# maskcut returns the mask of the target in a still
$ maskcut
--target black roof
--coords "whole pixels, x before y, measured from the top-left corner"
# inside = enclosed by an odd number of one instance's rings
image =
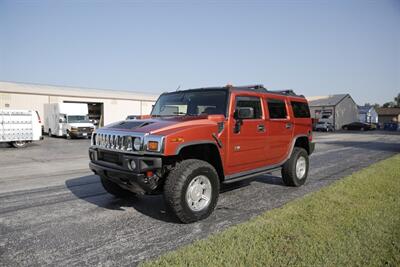
[[[247,91],[265,93],[280,94],[278,95],[292,96],[305,98],[304,95],[298,95],[292,90],[282,90],[278,91],[272,90],[267,90],[263,85],[259,84],[255,85],[237,86],[228,85],[223,87],[208,87],[198,88],[183,90],[179,90],[176,92],[185,91],[206,90],[220,90],[241,91]]]

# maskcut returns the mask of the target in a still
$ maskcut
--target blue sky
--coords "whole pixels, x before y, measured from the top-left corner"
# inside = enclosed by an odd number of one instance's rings
[[[224,85],[228,82],[238,85],[260,83],[271,89],[282,89],[293,88],[296,92],[308,95],[323,95],[350,92],[358,104],[390,101],[400,90],[400,0],[358,1],[178,1],[157,1],[11,1],[0,0],[0,80],[138,91],[156,93],[183,88]]]

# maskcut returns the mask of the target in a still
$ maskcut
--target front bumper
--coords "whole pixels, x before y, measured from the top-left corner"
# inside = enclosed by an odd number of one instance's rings
[[[162,166],[162,158],[158,157],[145,157],[105,151],[94,149],[89,149],[89,153],[91,161],[89,164],[90,169],[96,174],[104,177],[110,180],[124,188],[130,191],[141,194],[148,193],[154,193],[159,187],[160,180],[156,173]],[[135,168],[132,168],[131,161],[135,162]],[[151,172],[149,177],[148,175],[150,170]]]
[[[92,134],[92,132],[86,132],[74,131],[70,131],[69,134],[72,137],[77,138],[90,137]]]

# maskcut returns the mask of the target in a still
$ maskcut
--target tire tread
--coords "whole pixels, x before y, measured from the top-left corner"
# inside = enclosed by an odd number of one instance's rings
[[[182,191],[184,187],[188,177],[191,173],[197,169],[204,168],[204,167],[208,168],[213,172],[216,177],[218,177],[217,173],[214,167],[210,164],[204,161],[195,159],[188,159],[177,163],[174,169],[170,173],[167,178],[165,182],[164,189],[164,197],[168,208],[172,210],[177,217],[184,223],[190,223],[201,219],[209,216],[214,209],[216,205],[218,198],[218,193],[215,201],[211,201],[210,205],[207,210],[207,212],[198,217],[193,215],[186,212],[181,200],[182,196]],[[219,194],[219,181],[216,190]]]

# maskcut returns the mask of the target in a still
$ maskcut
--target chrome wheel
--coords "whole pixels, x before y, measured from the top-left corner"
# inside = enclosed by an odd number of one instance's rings
[[[298,179],[303,179],[306,173],[306,163],[307,165],[306,159],[302,156],[298,158],[296,164],[296,174]]]
[[[212,188],[210,180],[204,175],[199,175],[194,178],[190,183],[187,188],[186,195],[186,199],[188,207],[193,211],[200,211],[206,208],[210,203],[211,198],[212,194]]]

